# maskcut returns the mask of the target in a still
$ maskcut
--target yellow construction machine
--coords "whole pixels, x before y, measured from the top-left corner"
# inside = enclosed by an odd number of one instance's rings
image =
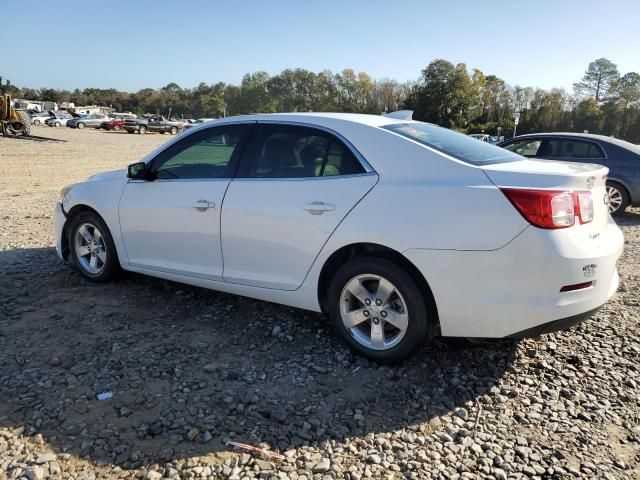
[[[19,136],[17,135],[27,136],[30,134],[31,122],[29,115],[25,112],[16,110],[13,105],[13,101],[10,94],[2,83],[2,77],[0,77],[0,129],[3,136]],[[6,86],[11,85],[8,81]]]

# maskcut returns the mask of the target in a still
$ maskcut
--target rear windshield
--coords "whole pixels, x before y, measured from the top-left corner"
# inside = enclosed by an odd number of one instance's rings
[[[476,166],[517,161],[524,159],[520,156],[507,150],[457,132],[431,124],[418,122],[402,123],[388,125],[383,127],[388,130],[418,142],[450,156],[456,159]]]

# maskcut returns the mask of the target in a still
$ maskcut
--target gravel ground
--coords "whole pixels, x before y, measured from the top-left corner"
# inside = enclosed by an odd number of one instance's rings
[[[338,479],[385,478],[569,478],[640,479],[640,294],[640,210],[631,210],[620,220],[626,239],[619,292],[596,316],[573,330],[521,342],[438,341],[426,346],[411,360],[396,368],[378,366],[349,353],[320,315],[131,274],[107,285],[92,285],[55,256],[50,214],[60,188],[96,172],[125,166],[171,137],[39,127],[33,133],[46,139],[0,139],[0,462],[0,478],[213,478]],[[229,439],[282,452],[285,460],[272,460],[227,445]],[[109,400],[96,400],[97,393],[113,392]]]

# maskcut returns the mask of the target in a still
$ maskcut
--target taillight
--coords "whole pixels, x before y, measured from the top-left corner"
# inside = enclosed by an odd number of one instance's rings
[[[581,225],[593,221],[594,213],[593,200],[592,195],[590,191],[580,191],[574,193],[575,199],[576,209],[576,213],[579,217]]]
[[[557,229],[571,227],[575,222],[575,217],[579,218],[580,223],[584,224],[592,221],[594,214],[592,195],[590,191],[571,192],[567,191],[503,188],[502,191],[516,208],[529,223],[540,228],[551,229]]]
[[[567,228],[573,225],[575,221],[575,211],[574,196],[571,192],[563,191],[539,190],[504,188],[502,191],[516,208],[529,223],[540,228],[551,229]]]

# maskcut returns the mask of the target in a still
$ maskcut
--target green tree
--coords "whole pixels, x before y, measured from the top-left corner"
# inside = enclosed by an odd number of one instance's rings
[[[594,97],[597,102],[605,99],[611,88],[615,84],[619,77],[619,73],[616,64],[605,58],[599,58],[589,64],[588,68],[581,81],[574,84],[574,90],[578,93]]]

